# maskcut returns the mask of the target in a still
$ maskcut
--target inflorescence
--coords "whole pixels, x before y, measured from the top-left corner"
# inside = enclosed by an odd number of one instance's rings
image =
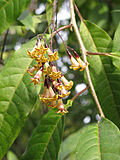
[[[67,105],[64,105],[62,98],[64,98],[70,94],[70,91],[68,91],[72,88],[73,84],[73,81],[68,81],[63,75],[60,71],[58,71],[56,64],[55,66],[55,61],[59,58],[58,56],[58,52],[56,51],[53,53],[46,43],[44,47],[40,39],[38,38],[35,46],[31,52],[29,51],[27,51],[28,55],[38,63],[31,68],[26,71],[30,74],[31,78],[32,76],[31,80],[34,84],[35,85],[40,83],[41,77],[42,77],[44,82],[44,86],[43,93],[40,97],[41,102],[45,103],[48,107],[54,108],[58,108],[58,109],[57,113],[61,113],[63,114],[68,112],[67,109],[68,108]],[[72,64],[70,68],[74,70],[78,69],[83,70],[86,66],[86,65],[80,58],[77,53],[73,50],[72,50],[77,60],[77,62],[75,59],[71,54],[67,48],[67,52],[70,58]]]

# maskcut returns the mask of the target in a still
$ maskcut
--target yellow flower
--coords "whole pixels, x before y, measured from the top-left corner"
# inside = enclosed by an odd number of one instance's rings
[[[73,81],[68,81],[62,74],[61,79],[65,86],[64,86],[66,90],[70,90],[71,89],[73,85]]]
[[[62,88],[62,85],[59,83],[55,81],[52,82],[52,83],[56,89],[60,90],[61,92]]]
[[[50,65],[47,69],[48,74],[50,77],[51,78],[56,81],[57,79],[61,77],[61,72],[59,71],[57,71],[56,66],[52,66],[51,68]]]
[[[35,52],[33,51],[31,52],[27,50],[28,55],[33,59],[34,57],[35,59]]]
[[[70,69],[76,70],[80,68],[80,64],[76,61],[74,57],[72,56],[70,60],[71,60],[72,66],[71,64]]]
[[[41,57],[36,57],[35,59],[36,61],[42,63],[40,64],[45,63],[49,60],[44,56],[44,55],[39,56]]]
[[[62,88],[60,97],[63,97],[61,98],[68,96],[70,95],[68,94],[72,93],[70,91],[68,92],[64,87],[64,85]]]
[[[39,83],[38,79],[32,78],[31,77],[31,81],[35,84],[33,85],[39,84]]]
[[[52,100],[51,105],[50,105],[47,107],[56,108],[57,107],[56,102],[57,101],[53,101]]]
[[[54,80],[56,80],[61,77],[61,72],[59,71],[57,72],[52,72],[48,75]]]
[[[43,67],[41,67],[38,71],[34,77],[35,78],[31,78],[31,79],[34,84],[34,85],[39,84],[40,79],[42,74]]]
[[[27,69],[27,72],[31,75],[29,76],[34,76],[33,72],[36,70],[35,67],[31,67],[33,68]]]
[[[52,105],[54,105],[54,101],[57,101],[58,97],[58,95],[56,95],[51,87],[51,86],[47,89],[45,88],[44,92],[43,90],[43,95],[40,96],[40,100],[44,103],[50,107],[56,107]]]
[[[58,59],[59,59],[58,54],[58,52],[56,51],[52,54],[48,54],[49,58],[49,60],[50,62],[55,61]]]
[[[58,109],[57,113],[61,113],[63,116],[66,112],[67,114],[68,112],[64,107],[64,105],[62,99],[59,99],[58,102],[58,106],[57,104]]]
[[[73,50],[74,54],[76,58],[76,59],[73,57],[69,51],[68,49],[67,52],[67,53],[71,61],[72,65],[71,64],[70,69],[76,70],[80,68],[81,68],[80,71],[84,70],[85,69],[87,65],[82,61],[77,53]],[[77,62],[76,60],[77,58]]]
[[[49,93],[50,101],[54,101],[58,99],[58,94],[57,96],[50,85],[49,89]]]
[[[81,67],[80,71],[83,71],[85,69],[87,65],[79,58],[81,57],[78,57],[76,58],[79,64],[80,64],[80,69]]]
[[[39,48],[35,48],[36,54],[38,55],[42,55],[40,54],[44,55],[48,49],[46,48],[41,44]]]
[[[49,95],[49,89],[45,86],[44,88],[43,95],[40,95],[40,100],[47,105],[49,104],[49,97],[48,99]]]

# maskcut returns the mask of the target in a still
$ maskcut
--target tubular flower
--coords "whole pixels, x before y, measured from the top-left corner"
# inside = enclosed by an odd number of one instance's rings
[[[73,85],[73,81],[68,81],[62,74],[61,79],[65,86],[64,86],[66,90],[70,90],[71,89]]]
[[[34,77],[35,78],[31,78],[32,82],[35,84],[33,85],[39,84],[40,79],[42,74],[43,67],[41,67]]]
[[[65,98],[63,97],[69,96],[70,92],[69,90],[69,92],[65,89],[64,85],[62,88],[60,97]]]
[[[84,70],[86,68],[87,64],[84,63],[76,52],[73,50],[73,52],[77,60],[80,65],[80,69],[81,67],[80,71]]]
[[[71,53],[67,50],[68,55],[71,61],[71,63],[72,65],[70,66],[70,69],[76,70],[80,68],[80,71],[84,70],[86,68],[87,64],[85,64],[81,59],[78,54],[73,50],[74,56],[75,56],[75,58],[71,55]],[[76,59],[75,59],[76,58]]]
[[[49,101],[50,103],[49,98],[49,89],[47,88],[43,88],[45,89],[45,93],[42,95],[40,97],[41,102],[46,103],[44,104],[49,105]]]
[[[62,85],[59,83],[55,81],[52,82],[52,83],[55,88],[61,91],[62,89]]]
[[[31,52],[29,51],[27,51],[28,55],[33,59],[37,62],[36,63],[34,66],[34,67],[28,69],[27,72],[32,76],[31,80],[34,85],[39,84],[41,79],[41,76],[44,83],[44,87],[43,92],[40,96],[40,100],[49,107],[54,108],[58,108],[57,114],[58,113],[59,113],[63,114],[68,112],[63,103],[62,99],[70,94],[70,90],[69,92],[68,90],[72,89],[73,83],[72,81],[69,82],[61,73],[57,68],[54,62],[55,61],[59,58],[58,56],[58,52],[53,52],[48,48],[47,43],[45,46],[47,47],[44,47],[39,38],[38,38],[35,46]],[[48,56],[47,54],[48,52]]]
[[[71,54],[68,50],[67,52],[69,57],[72,65],[71,64],[70,69],[76,70],[80,68],[80,65],[79,64]]]
[[[51,66],[50,68],[49,66],[47,70],[50,77],[52,79],[56,81],[57,79],[61,77],[61,72],[59,70],[58,72],[56,66]]]
[[[60,113],[64,115],[65,113],[69,113],[68,112],[64,107],[64,105],[62,99],[59,99],[58,102],[58,109],[57,113]]]

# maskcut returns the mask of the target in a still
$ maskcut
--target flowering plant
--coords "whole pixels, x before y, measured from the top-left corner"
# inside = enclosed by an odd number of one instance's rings
[[[96,0],[76,2],[72,0],[66,1],[49,0],[45,1],[29,0],[12,0],[10,1],[0,0],[0,12],[1,18],[0,25],[1,43],[0,66],[0,159],[11,160],[18,160],[17,156],[22,160],[62,160],[75,159],[86,160],[90,159],[105,160],[120,160],[120,134],[119,130],[120,124],[119,103],[120,86],[119,82],[120,78],[120,49],[119,44],[120,40],[119,36],[120,28],[118,14],[120,10],[112,10],[118,5],[117,1],[112,2],[104,0],[100,2]],[[96,24],[83,19],[81,12],[86,19],[93,20]],[[59,13],[62,13],[62,23],[59,19]],[[102,29],[107,30],[111,37]],[[63,19],[69,14],[67,20]],[[67,6],[70,8],[65,12]],[[41,6],[37,7],[39,2]],[[30,3],[29,8],[27,3]],[[115,28],[117,25],[117,31]],[[107,26],[109,20],[109,25]]]

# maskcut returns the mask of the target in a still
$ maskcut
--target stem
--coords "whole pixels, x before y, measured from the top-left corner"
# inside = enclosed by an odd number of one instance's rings
[[[56,0],[54,0],[53,7],[53,30],[55,27],[55,19],[56,7]]]
[[[52,26],[53,24],[52,28],[51,41],[51,46],[50,44],[51,48],[51,51],[53,51],[53,45],[52,47],[53,39],[53,34],[55,27],[55,17],[56,5],[56,0],[54,0],[53,7],[53,16],[52,23],[53,21]]]
[[[64,45],[66,50],[67,50],[67,46],[64,41],[62,37],[59,33],[60,32],[56,32],[61,39]],[[56,30],[56,29],[55,28],[55,30]]]
[[[74,6],[74,7],[81,21],[84,22],[83,18],[78,9],[75,3]]]
[[[51,24],[51,22],[46,28],[44,31],[45,32],[41,35],[40,40],[41,40],[47,31]]]
[[[83,59],[86,64],[87,64],[87,58],[86,53],[87,55],[87,50],[85,48],[81,37],[76,23],[74,9],[73,0],[69,0],[70,4],[71,19],[71,21],[73,25],[74,30],[76,34],[78,41],[79,44],[81,48],[82,54]],[[91,79],[89,69],[87,65],[86,68],[86,74],[88,82],[89,85],[94,99],[96,103],[98,109],[100,113],[101,117],[104,117],[104,114],[101,107],[98,99],[93,85]]]
[[[57,19],[58,7],[58,1],[60,0],[57,0],[56,5],[56,19],[55,26],[57,29]]]
[[[109,53],[105,53],[97,52],[93,52],[87,51],[87,54],[90,55],[95,55],[104,56],[115,57],[119,57],[120,59],[120,55]]]
[[[89,88],[88,84],[87,87],[81,91],[76,94],[71,100],[73,100],[74,101],[77,97],[88,89],[89,89]]]
[[[64,26],[53,32],[53,37],[59,32],[63,30],[71,27],[73,25],[71,24]]]

